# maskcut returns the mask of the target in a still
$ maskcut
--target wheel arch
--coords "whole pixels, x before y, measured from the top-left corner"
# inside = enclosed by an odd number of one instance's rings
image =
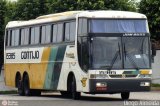
[[[22,79],[21,73],[18,71],[16,72],[15,81],[15,87],[18,87],[17,79],[21,79],[20,80]]]
[[[70,71],[67,78],[67,91],[71,91],[71,87],[70,89],[71,85],[71,81],[74,76],[75,78],[75,75],[73,71]]]

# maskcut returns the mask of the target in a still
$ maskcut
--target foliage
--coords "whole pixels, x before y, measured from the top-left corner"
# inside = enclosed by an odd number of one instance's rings
[[[0,36],[3,36],[4,34],[4,27],[5,19],[4,21],[5,17],[5,13],[6,9],[5,4],[6,2],[4,0],[0,0]],[[1,37],[0,40],[2,39]]]
[[[0,55],[1,53],[0,60],[0,70],[1,70],[3,62],[3,49],[4,45],[3,47],[4,42],[3,44],[4,33],[5,23],[4,25],[5,21],[5,16],[6,6],[6,2],[4,0],[0,0]]]
[[[160,1],[158,0],[141,0],[139,7],[139,11],[142,13],[146,14],[146,17],[147,15],[150,31],[152,36],[150,36],[154,39],[160,40]]]
[[[119,10],[132,11],[136,11],[136,7],[135,2],[134,2],[130,0],[49,0],[47,1],[51,4],[50,7],[50,12],[59,12],[73,10]]]

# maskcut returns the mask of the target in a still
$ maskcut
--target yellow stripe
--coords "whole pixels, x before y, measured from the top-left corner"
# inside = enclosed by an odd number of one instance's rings
[[[25,70],[28,73],[30,81],[30,88],[39,89],[43,89],[44,81],[45,81],[45,77],[47,69],[48,63],[47,63],[43,61],[48,61],[49,59],[51,48],[44,48],[43,53],[41,60],[41,63],[27,63],[5,64],[5,75],[6,85],[9,86],[13,86],[14,88],[15,84],[15,80],[16,74],[18,71],[21,73],[21,77],[23,74]]]

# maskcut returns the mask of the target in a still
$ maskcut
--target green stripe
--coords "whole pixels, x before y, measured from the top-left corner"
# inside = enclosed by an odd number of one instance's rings
[[[61,71],[63,61],[65,52],[66,50],[66,45],[61,45],[63,46],[52,47],[51,49],[48,65],[46,75],[44,85],[44,89],[52,90],[56,90],[59,82],[59,79]],[[56,62],[57,61],[59,62]]]
[[[50,61],[48,64],[46,76],[44,85],[44,89],[50,89],[52,84],[52,77],[53,73],[54,69],[53,71],[54,67],[54,64],[56,64],[52,61],[56,61],[57,51],[58,51],[58,47],[55,47],[51,48],[51,49],[49,61]]]

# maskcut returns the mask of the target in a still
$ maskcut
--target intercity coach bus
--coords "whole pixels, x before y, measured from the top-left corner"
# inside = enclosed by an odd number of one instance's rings
[[[13,21],[8,23],[6,27],[5,41],[4,58],[5,80],[6,85],[18,88],[19,95],[40,95],[42,91],[60,91],[62,95],[70,97],[74,99],[78,99],[81,93],[94,94],[111,94],[120,93],[123,100],[124,99],[128,99],[131,92],[149,91],[151,84],[151,76],[152,72],[151,67],[151,55],[150,36],[147,19],[145,15],[138,13],[122,11],[71,11],[41,16],[31,20],[25,21]]]

